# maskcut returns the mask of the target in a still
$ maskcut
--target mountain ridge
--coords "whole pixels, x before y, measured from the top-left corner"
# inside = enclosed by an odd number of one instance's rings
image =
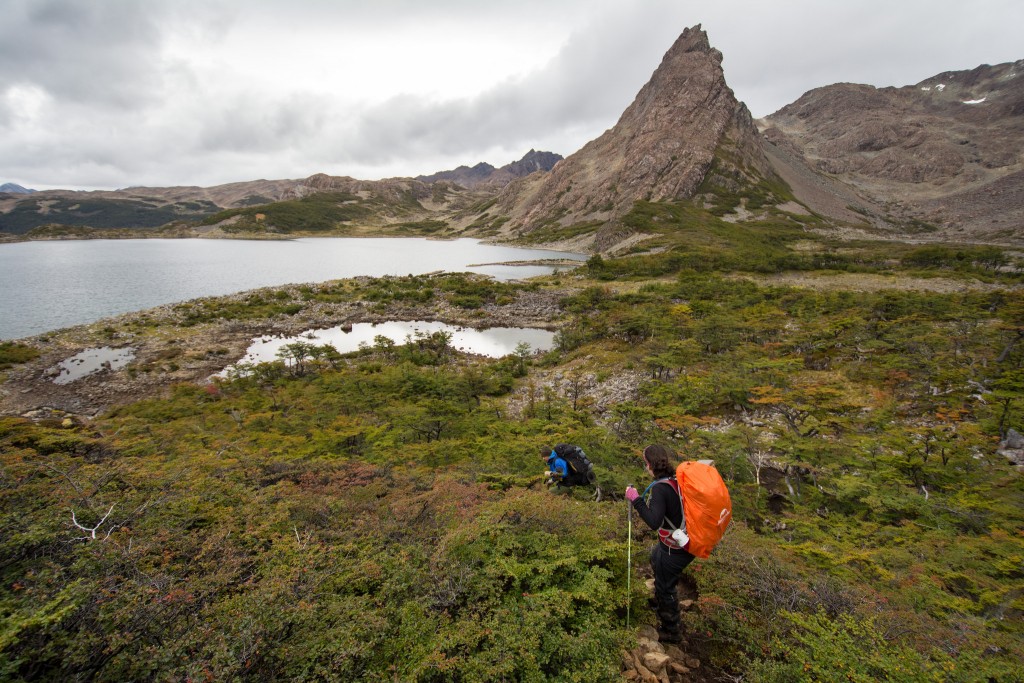
[[[811,169],[830,176],[881,203],[888,203],[894,217],[912,218],[927,224],[929,236],[936,239],[979,239],[992,242],[1017,237],[1024,219],[1021,198],[1024,193],[1024,60],[991,66],[985,64],[969,70],[943,72],[910,86],[879,88],[867,85],[843,83],[815,88],[761,121],[763,132],[776,143],[799,149]]]
[[[497,168],[485,162],[479,163],[472,167],[463,165],[452,170],[437,172],[430,175],[416,176],[416,180],[429,183],[440,181],[449,181],[471,190],[480,186],[501,187],[516,179],[538,171],[550,171],[563,157],[556,153],[531,149],[521,159]]]
[[[424,176],[368,181],[317,173],[304,179],[244,181],[209,187],[127,188],[115,191],[78,192],[65,190],[0,195],[0,236],[21,235],[48,224],[111,228],[189,227],[220,211],[297,200],[319,192],[345,192],[376,203],[365,226],[368,231],[407,221],[430,221],[447,226],[443,234],[534,240],[544,231],[569,230],[581,236],[572,247],[602,251],[638,238],[621,220],[639,202],[691,202],[741,222],[756,220],[768,210],[820,217],[816,230],[837,236],[910,240],[1022,244],[1024,219],[1024,60],[937,74],[911,86],[879,88],[846,82],[818,87],[757,122],[726,82],[721,56],[699,24],[684,30],[614,126],[567,157],[531,149],[522,159],[497,169],[485,162]],[[756,195],[756,212],[747,203]]]
[[[14,183],[8,182],[0,185],[0,193],[23,194],[29,194],[37,192],[37,190],[26,188]]]

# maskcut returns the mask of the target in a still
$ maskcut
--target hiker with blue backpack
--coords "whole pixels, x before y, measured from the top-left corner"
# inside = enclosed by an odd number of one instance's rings
[[[601,491],[598,485],[593,465],[581,447],[572,444],[560,443],[551,448],[545,447],[540,448],[540,456],[546,461],[548,468],[544,474],[549,485],[554,484],[557,491],[579,486],[592,486],[594,490],[594,500],[600,500]]]
[[[726,485],[711,461],[685,461],[675,466],[676,454],[666,446],[650,445],[643,450],[644,467],[654,480],[641,495],[632,485],[626,488],[625,497],[647,525],[658,533],[658,540],[651,552],[650,561],[654,576],[654,605],[659,621],[659,638],[662,642],[679,643],[681,619],[676,591],[682,571],[697,557],[706,559],[723,536],[731,520],[731,502]]]
[[[557,487],[570,487],[590,484],[586,468],[590,461],[583,465],[577,454],[577,446],[562,443],[556,445],[552,448],[542,447],[540,451],[541,457],[545,459],[548,465],[548,470],[545,474],[550,483],[554,483]]]

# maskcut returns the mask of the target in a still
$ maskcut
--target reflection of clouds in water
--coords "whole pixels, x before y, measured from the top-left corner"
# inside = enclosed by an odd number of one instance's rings
[[[522,342],[529,343],[531,351],[551,349],[554,333],[544,330],[524,328],[493,328],[486,330],[476,330],[469,328],[463,328],[454,332],[451,342],[452,346],[464,351],[496,358],[514,353],[517,345]]]
[[[531,328],[492,328],[481,330],[453,326],[435,321],[392,321],[381,323],[354,323],[347,332],[340,327],[309,331],[293,337],[260,337],[250,346],[241,362],[248,363],[270,362],[276,359],[278,351],[286,345],[301,341],[317,345],[329,344],[343,354],[358,350],[361,345],[372,346],[376,337],[383,336],[393,340],[396,345],[406,344],[407,337],[415,338],[417,333],[428,336],[441,330],[452,333],[451,346],[461,351],[497,358],[514,353],[517,345],[524,342],[530,345],[531,351],[548,350],[553,346],[554,333],[546,330]]]
[[[116,349],[109,347],[86,349],[72,357],[66,359],[56,366],[57,374],[53,381],[57,384],[62,385],[67,384],[105,369],[112,370],[120,369],[129,363],[135,356],[134,349],[130,347]]]

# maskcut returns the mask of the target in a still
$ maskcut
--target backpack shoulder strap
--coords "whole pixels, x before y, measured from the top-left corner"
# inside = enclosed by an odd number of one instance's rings
[[[647,488],[649,489],[658,483],[665,483],[676,493],[679,498],[680,504],[680,508],[682,515],[682,524],[677,528],[666,515],[664,522],[668,524],[671,529],[681,528],[685,533],[686,527],[686,519],[685,510],[681,488],[675,477],[667,477],[655,481]]]
[[[648,486],[641,495],[644,497],[645,501],[649,500],[649,494],[655,485],[661,483],[665,483],[678,493],[679,489],[678,484],[674,477],[667,477],[665,478],[657,479],[650,484]]]

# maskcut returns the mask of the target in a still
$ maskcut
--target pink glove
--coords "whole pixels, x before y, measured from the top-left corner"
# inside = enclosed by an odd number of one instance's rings
[[[633,486],[628,486],[625,491],[625,498],[632,504],[639,496],[638,492]]]

